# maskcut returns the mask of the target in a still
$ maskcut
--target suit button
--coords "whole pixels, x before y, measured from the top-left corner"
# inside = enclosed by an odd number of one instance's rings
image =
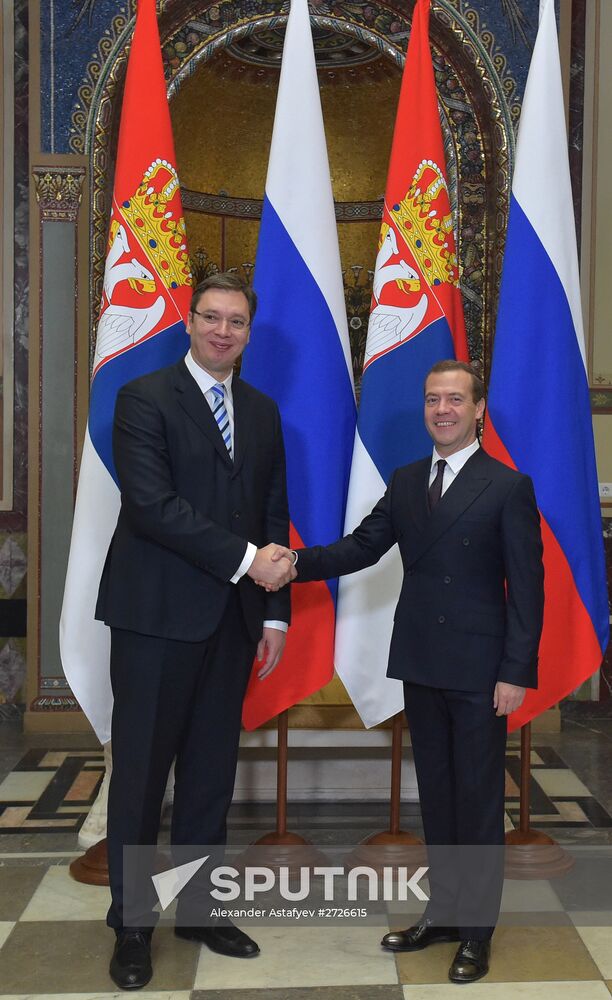
[[[241,515],[240,511],[234,510],[232,513],[232,517],[235,519],[239,519]]]
[[[447,576],[444,577],[444,583],[446,584],[450,584],[451,582],[451,577],[447,575]]]
[[[414,570],[413,569],[409,569],[406,571],[406,575],[410,576],[414,574]]]
[[[443,624],[444,624],[446,620],[445,617],[446,616],[440,615],[438,618],[438,623]]]
[[[470,542],[469,538],[463,538],[462,540],[462,544],[465,546],[469,546]]]

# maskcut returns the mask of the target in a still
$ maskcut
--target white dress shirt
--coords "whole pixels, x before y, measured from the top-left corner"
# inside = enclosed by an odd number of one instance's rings
[[[471,456],[481,447],[477,438],[471,444],[445,458],[446,464],[444,471],[442,489],[441,495],[443,495]],[[429,487],[433,482],[437,473],[437,461],[443,458],[434,447],[433,452],[429,480]]]
[[[218,380],[198,365],[190,350],[185,357],[185,363],[188,370],[193,377],[213,412],[217,398],[212,389],[217,384],[223,385],[225,389],[225,407],[228,415],[232,447],[234,453],[234,414],[232,388],[233,371],[225,380]],[[257,546],[250,542],[246,542],[247,548],[242,561],[230,581],[235,584],[245,575],[252,564],[257,552]],[[275,628],[284,631],[288,631],[288,624],[280,621],[264,621],[264,626]]]
[[[217,384],[223,385],[225,389],[225,404],[229,422],[232,446],[232,451],[234,444],[234,414],[232,388],[233,371],[225,380],[219,381],[198,365],[189,351],[185,357],[185,364],[204,395],[211,409],[214,410],[217,398],[212,389]]]

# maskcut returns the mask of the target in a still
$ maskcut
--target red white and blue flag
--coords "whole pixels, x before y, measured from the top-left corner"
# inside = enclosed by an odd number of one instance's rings
[[[414,13],[400,95],[387,182],[365,356],[358,424],[353,454],[345,530],[349,533],[379,500],[394,469],[425,456],[432,448],[423,423],[423,384],[426,373],[436,361],[447,358],[468,359],[455,240],[446,176],[444,152],[429,39],[429,0],[418,0]],[[401,586],[402,567],[396,546],[376,566],[340,581],[336,638],[336,669],[367,728],[377,724],[404,708],[402,683],[385,677],[395,607]]]
[[[524,724],[570,693],[599,668],[609,639],[609,616],[599,501],[580,298],[578,267],[557,34],[553,0],[544,0],[523,102],[518,139],[490,383],[484,442],[489,453],[532,477],[542,520],[545,573],[545,604],[538,691],[529,690],[521,709],[510,717],[510,729]]]
[[[287,473],[292,547],[333,542],[342,532],[356,415],[346,314],[333,199],[307,0],[292,0],[287,26],[254,277],[258,306],[251,342],[244,355],[242,376],[279,402],[287,455]],[[243,723],[250,730],[320,689],[333,675],[336,581],[310,583],[292,590],[292,622],[283,659],[275,671],[262,681],[252,676],[243,711]]]
[[[107,627],[93,618],[100,576],[119,512],[120,497],[112,453],[112,425],[117,392],[127,381],[176,361],[186,354],[189,345],[184,322],[191,296],[191,278],[154,0],[139,0],[124,93],[101,310],[98,324],[88,424],[83,449],[60,627],[60,649],[64,671],[74,694],[102,743],[109,741],[112,700],[109,669],[110,633]]]

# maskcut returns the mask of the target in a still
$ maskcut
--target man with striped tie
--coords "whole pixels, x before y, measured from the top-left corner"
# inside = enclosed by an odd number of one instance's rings
[[[267,593],[252,581],[264,579],[278,589],[290,580],[289,561],[272,562],[273,543],[288,544],[289,524],[282,431],[276,403],[232,373],[248,341],[256,303],[255,292],[233,274],[216,274],[203,281],[194,291],[186,327],[192,343],[184,360],[126,384],[118,394],[113,433],[113,452],[121,495],[121,511],[102,575],[96,614],[111,627],[111,678],[114,696],[112,736],[113,766],[108,809],[108,853],[112,901],[107,920],[118,936],[110,972],[120,988],[139,988],[151,978],[150,941],[156,915],[146,906],[139,926],[124,926],[123,846],[156,843],[163,797],[171,763],[176,757],[172,845],[223,845],[236,770],[242,702],[255,654],[262,663],[258,676],[265,677],[281,659],[290,615],[289,588]],[[226,955],[245,957],[258,954],[257,944],[231,924],[203,925],[184,892],[179,899],[176,932]]]

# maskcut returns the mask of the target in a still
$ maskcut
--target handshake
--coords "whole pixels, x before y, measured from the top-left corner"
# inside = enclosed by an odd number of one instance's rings
[[[297,572],[294,566],[294,555],[292,550],[275,543],[271,543],[263,548],[258,549],[255,557],[247,573],[258,585],[264,587],[267,592],[275,592],[296,578]]]

